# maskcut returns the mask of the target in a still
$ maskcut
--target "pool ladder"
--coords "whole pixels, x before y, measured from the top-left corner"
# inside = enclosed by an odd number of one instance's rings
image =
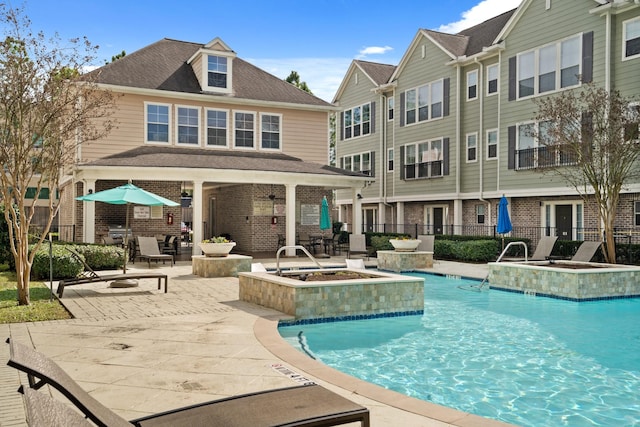
[[[311,261],[317,265],[321,269],[325,268],[311,255],[311,254],[304,246],[298,245],[291,246],[283,246],[279,248],[276,254],[276,275],[281,276],[282,274],[279,264],[280,255],[283,250],[290,249],[299,249],[303,251]]]
[[[524,246],[525,262],[528,261],[528,248],[525,242],[519,241],[515,242],[510,242],[504,249],[496,261],[497,264],[501,261],[505,254],[511,246],[520,245]],[[489,276],[487,275],[483,280],[478,288],[481,291],[487,281]]]

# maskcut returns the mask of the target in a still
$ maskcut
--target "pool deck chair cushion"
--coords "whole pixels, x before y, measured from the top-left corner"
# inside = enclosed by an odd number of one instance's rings
[[[29,347],[7,339],[10,346],[10,357],[8,365],[26,373],[31,388],[38,389],[45,385],[49,385],[59,391],[89,419],[99,426],[117,427],[122,426],[168,426],[175,427],[186,426],[190,427],[203,426],[247,427],[274,426],[331,426],[357,422],[366,427],[370,425],[368,409],[355,403],[316,384],[305,385],[257,392],[194,405],[144,417],[129,422],[103,405],[88,393],[51,359]]]
[[[366,256],[367,260],[369,259],[369,253],[366,247],[366,236],[362,234],[349,234],[349,249],[347,254],[347,258],[351,258],[351,256],[357,254]]]
[[[571,259],[571,261],[586,262],[590,262],[593,257],[598,249],[601,245],[601,242],[590,242],[584,241],[580,246],[575,254]]]
[[[173,267],[174,263],[174,256],[170,254],[162,254],[159,249],[157,239],[153,237],[147,237],[139,236],[136,238],[140,254],[136,258],[148,260],[149,268],[152,260],[157,262],[160,260],[165,261],[170,260]]]
[[[167,293],[168,281],[168,275],[152,272],[142,272],[120,273],[104,275],[98,275],[86,262],[83,257],[76,252],[68,248],[66,248],[74,257],[82,263],[84,267],[84,271],[77,277],[60,280],[58,284],[57,291],[58,297],[62,298],[65,287],[81,284],[90,283],[106,282],[110,281],[128,279],[158,279],[158,290],[161,289],[162,280],[164,280],[164,292]]]

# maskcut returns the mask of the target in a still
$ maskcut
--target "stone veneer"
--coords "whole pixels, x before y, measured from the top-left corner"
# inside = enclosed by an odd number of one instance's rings
[[[306,282],[269,273],[239,273],[239,299],[248,302],[274,309],[299,319],[317,319],[349,316],[423,312],[424,308],[424,282],[422,278],[409,277],[379,272],[367,272],[368,275],[375,275],[375,278]],[[309,273],[317,270],[304,270]]]
[[[378,269],[398,272],[409,271],[413,271],[417,269],[433,268],[433,252],[423,251],[415,251],[411,252],[388,250],[381,250],[377,252]]]
[[[202,277],[208,278],[215,277],[237,277],[239,272],[247,272],[251,271],[251,263],[253,258],[249,256],[238,255],[234,254],[230,254],[225,257],[207,257],[203,255],[197,256],[192,256],[192,274]]]
[[[557,264],[578,264],[593,265],[600,268],[574,269],[555,267],[550,262],[526,263],[509,262],[489,263],[489,285],[493,288],[522,292],[526,294],[551,296],[574,300],[605,299],[603,298],[640,296],[640,267],[606,264],[598,264],[556,261]]]

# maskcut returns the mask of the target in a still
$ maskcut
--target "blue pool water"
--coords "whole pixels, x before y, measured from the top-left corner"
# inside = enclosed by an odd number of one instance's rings
[[[410,274],[425,278],[425,315],[306,325],[281,326],[280,333],[287,341],[326,364],[348,374],[410,396],[476,414],[524,426],[640,426],[640,299],[621,299],[579,303],[497,291],[474,292],[467,289],[478,282],[424,274]]]

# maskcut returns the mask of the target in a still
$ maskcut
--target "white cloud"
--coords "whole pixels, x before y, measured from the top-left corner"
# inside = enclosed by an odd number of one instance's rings
[[[366,56],[371,55],[382,55],[388,52],[393,50],[393,48],[389,46],[380,47],[378,46],[369,46],[371,47],[366,47],[360,50],[358,56],[355,58],[360,59],[364,59]]]
[[[349,58],[288,58],[280,59],[258,58],[244,58],[249,62],[262,69],[282,79],[288,77],[291,71],[295,71],[299,74],[301,81],[305,81],[314,95],[328,102],[331,102],[346,73],[349,66],[352,60]]]
[[[454,34],[478,24],[514,8],[518,7],[522,0],[482,0],[482,1],[470,9],[462,13],[462,19],[458,21],[440,26],[437,31]]]

